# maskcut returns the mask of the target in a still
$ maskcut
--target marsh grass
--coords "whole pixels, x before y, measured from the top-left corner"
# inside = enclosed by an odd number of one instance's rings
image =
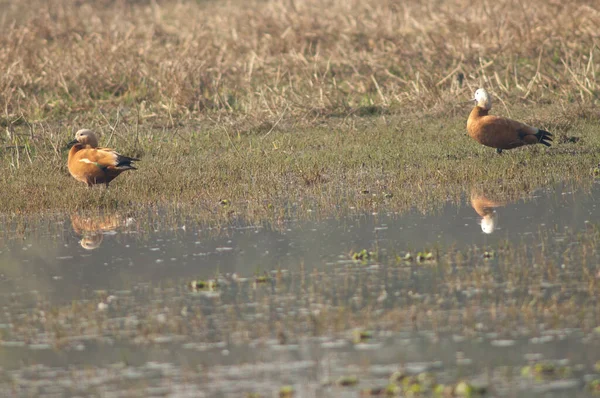
[[[599,141],[595,138],[598,54],[596,34],[600,13],[587,2],[549,3],[540,1],[528,9],[511,2],[424,2],[331,1],[179,2],[86,2],[29,0],[25,7],[7,4],[0,20],[0,61],[8,67],[0,79],[1,123],[5,133],[0,139],[2,161],[0,209],[5,214],[101,209],[138,209],[140,205],[196,209],[210,218],[223,220],[243,213],[246,218],[283,218],[292,210],[321,212],[350,207],[371,211],[384,207],[400,211],[413,207],[426,210],[460,198],[464,191],[477,184],[515,196],[565,179],[577,183],[587,182]],[[481,85],[497,94],[494,112],[534,123],[557,134],[554,148],[526,148],[498,157],[489,149],[478,146],[465,136],[465,122],[470,106],[461,104]],[[129,172],[115,180],[109,190],[85,189],[67,175],[64,145],[81,126],[103,133],[101,144],[142,159],[136,172]]]
[[[124,127],[122,133],[105,133],[101,140],[102,145],[110,142],[124,154],[142,157],[137,170],[125,173],[113,182],[108,190],[101,186],[89,189],[69,176],[66,167],[66,151],[53,149],[52,145],[37,144],[29,156],[13,151],[4,156],[5,173],[0,176],[3,191],[0,206],[5,214],[58,211],[107,210],[139,211],[141,206],[186,210],[187,215],[196,211],[205,214],[205,220],[224,220],[244,215],[250,220],[265,218],[282,218],[311,211],[333,213],[350,209],[404,211],[414,207],[424,211],[436,209],[448,201],[458,202],[471,188],[480,187],[513,200],[541,187],[551,186],[561,181],[582,185],[591,184],[600,141],[593,122],[577,119],[566,128],[558,125],[552,129],[557,136],[576,137],[578,142],[558,143],[549,149],[539,146],[517,149],[499,156],[491,149],[479,145],[466,136],[463,117],[414,119],[394,115],[369,118],[347,118],[334,124],[311,127],[291,127],[283,131],[273,131],[268,135],[241,135],[219,129],[184,126],[163,140],[163,133],[152,130],[140,132],[138,141],[132,140]],[[56,148],[69,137],[65,134],[56,139]],[[552,126],[552,119],[548,118],[547,126]]]

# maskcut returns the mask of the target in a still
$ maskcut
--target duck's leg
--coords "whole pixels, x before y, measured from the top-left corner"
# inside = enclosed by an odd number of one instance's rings
[[[500,148],[496,148],[496,150],[497,154],[501,154],[502,153],[502,149]]]

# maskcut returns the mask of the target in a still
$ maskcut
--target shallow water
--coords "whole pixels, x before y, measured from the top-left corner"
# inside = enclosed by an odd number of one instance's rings
[[[401,368],[407,375],[430,374],[449,391],[461,380],[486,387],[488,396],[526,396],[533,392],[545,396],[585,396],[595,373],[595,363],[599,360],[600,326],[597,285],[600,214],[594,200],[600,196],[600,185],[588,192],[572,191],[560,186],[513,203],[479,193],[469,193],[461,206],[449,204],[433,214],[358,214],[349,208],[347,216],[319,220],[303,217],[276,224],[246,225],[240,223],[216,228],[195,224],[184,216],[173,226],[114,214],[90,216],[78,213],[21,227],[17,235],[9,224],[0,228],[5,240],[0,255],[3,312],[0,316],[0,387],[17,395],[186,396],[243,396],[250,391],[273,397],[283,385],[293,385],[297,396],[357,396],[363,389],[386,387],[389,375]],[[341,386],[340,376],[358,376],[358,385]],[[545,372],[528,371],[527,365],[546,363]],[[359,262],[352,257],[363,250],[372,254]],[[406,376],[398,388],[416,389]],[[212,286],[191,288],[192,281],[210,282]]]
[[[149,226],[142,220],[120,218],[114,215],[88,216],[73,215],[55,223],[57,228],[43,235],[36,233],[36,225],[29,226],[31,238],[7,240],[7,245],[0,253],[4,292],[35,290],[48,294],[57,300],[78,297],[82,290],[115,289],[129,289],[134,283],[149,283],[188,277],[204,279],[213,277],[218,273],[236,273],[246,276],[278,269],[297,271],[300,265],[309,270],[314,268],[323,269],[330,263],[349,259],[348,253],[365,249],[394,253],[421,251],[425,249],[474,246],[485,247],[503,242],[528,243],[542,230],[560,241],[565,231],[578,231],[600,222],[600,215],[594,199],[600,195],[600,185],[590,193],[572,192],[561,187],[537,194],[528,199],[487,209],[495,227],[490,234],[482,232],[482,218],[472,206],[473,201],[467,197],[463,206],[447,205],[434,214],[424,215],[416,211],[408,214],[375,213],[358,215],[349,213],[347,217],[314,221],[288,221],[279,225],[208,227],[182,222],[175,227]],[[488,203],[502,203],[491,198]]]

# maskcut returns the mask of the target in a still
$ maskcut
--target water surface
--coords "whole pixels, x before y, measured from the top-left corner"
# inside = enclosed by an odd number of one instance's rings
[[[559,186],[512,203],[478,192],[469,193],[461,205],[448,204],[433,214],[356,213],[350,208],[345,216],[321,219],[304,215],[276,224],[247,225],[239,221],[219,228],[196,224],[183,215],[175,222],[158,223],[119,214],[90,215],[77,213],[27,226],[17,234],[9,223],[3,227],[4,244],[0,252],[3,313],[0,317],[2,386],[25,396],[57,393],[66,396],[94,393],[119,396],[123,390],[146,395],[195,396],[241,396],[252,391],[270,397],[285,385],[293,385],[298,396],[357,396],[362,389],[385,387],[392,372],[400,369],[408,375],[431,374],[449,390],[462,380],[485,388],[492,396],[537,394],[559,396],[587,395],[598,358],[598,316],[596,278],[598,263],[598,213],[595,203],[600,187],[584,192]],[[358,385],[340,387],[340,376],[358,376]],[[546,366],[545,373],[527,374],[536,363]],[[352,259],[363,250],[371,254],[361,260]]]

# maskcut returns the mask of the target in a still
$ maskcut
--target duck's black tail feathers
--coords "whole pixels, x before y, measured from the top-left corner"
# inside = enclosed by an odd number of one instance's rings
[[[118,162],[116,166],[119,169],[126,170],[131,169],[136,170],[136,169],[132,164],[133,161],[138,161],[141,159],[129,157],[121,155],[120,154],[116,162]]]
[[[535,135],[538,140],[538,142],[550,148],[552,140],[552,135],[550,132],[546,131],[540,129]]]

